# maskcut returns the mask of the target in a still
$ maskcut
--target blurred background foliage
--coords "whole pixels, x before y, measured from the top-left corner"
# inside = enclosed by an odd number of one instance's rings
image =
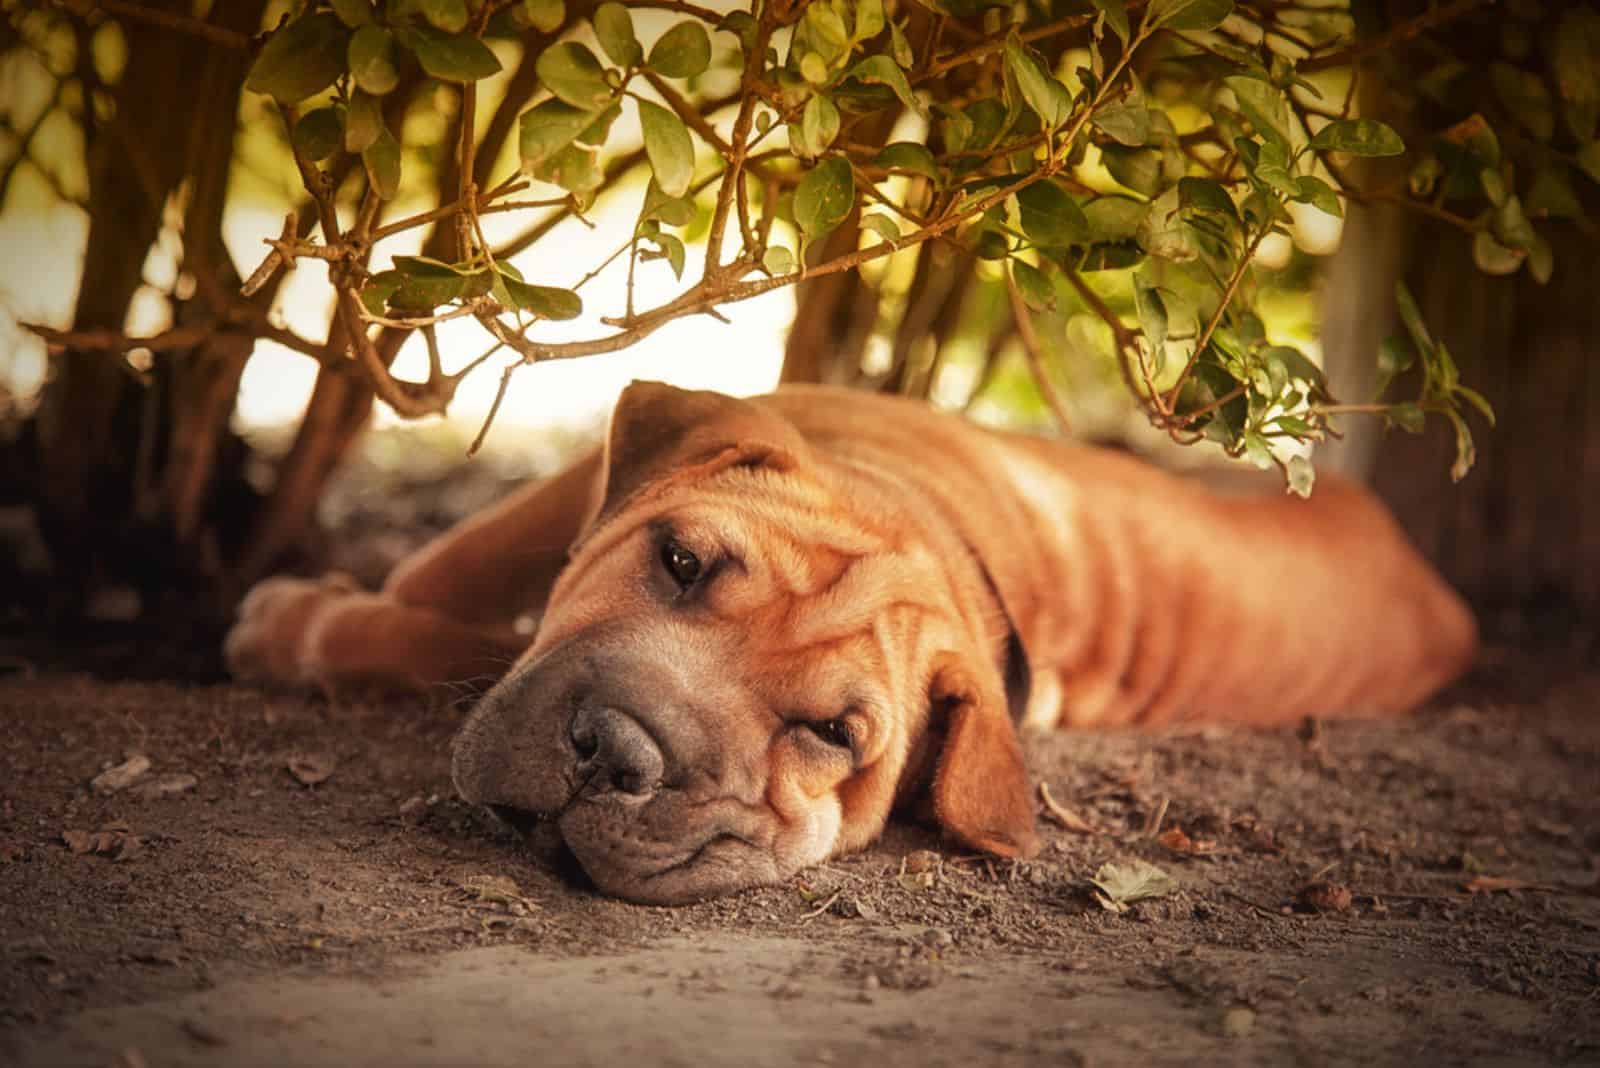
[[[1124,441],[1181,465],[1226,455],[1281,470],[1290,490],[1311,493],[1320,467],[1372,477],[1425,550],[1507,627],[1560,629],[1600,606],[1600,373],[1593,365],[1593,210],[1600,177],[1600,14],[1593,4],[1476,0],[768,0],[759,4],[558,0],[0,0],[0,535],[20,548],[5,565],[16,610],[68,617],[123,589],[145,610],[223,611],[250,580],[324,554],[317,524],[347,517],[326,490],[369,424],[424,420],[425,436],[385,434],[363,462],[438,474],[483,439],[496,485],[550,468],[587,434],[615,389],[635,374],[748,394],[782,381],[827,381],[915,395],[992,423]]]

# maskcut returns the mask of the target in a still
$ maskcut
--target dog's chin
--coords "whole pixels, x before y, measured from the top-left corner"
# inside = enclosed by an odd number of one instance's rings
[[[691,903],[778,881],[784,875],[770,851],[726,830],[708,830],[669,842],[647,841],[629,832],[635,829],[594,817],[580,806],[559,819],[561,837],[568,851],[600,892],[641,904],[674,905]]]

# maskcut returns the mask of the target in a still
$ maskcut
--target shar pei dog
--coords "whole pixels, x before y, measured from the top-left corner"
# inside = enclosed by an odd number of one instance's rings
[[[498,676],[454,739],[452,775],[461,795],[523,832],[553,829],[600,890],[640,902],[681,903],[776,880],[874,841],[897,809],[931,818],[955,844],[1011,858],[1036,850],[1035,813],[1018,728],[1166,724],[1185,719],[1273,725],[1313,714],[1395,715],[1415,706],[1467,667],[1477,644],[1471,613],[1411,547],[1384,506],[1358,485],[1324,474],[1311,499],[1195,483],[1123,452],[991,431],[907,400],[809,386],[748,400],[637,382],[622,393],[602,448],[464,522],[402,563],[377,594],[340,579],[269,579],[248,594],[225,650],[237,676],[296,685],[416,687]]]

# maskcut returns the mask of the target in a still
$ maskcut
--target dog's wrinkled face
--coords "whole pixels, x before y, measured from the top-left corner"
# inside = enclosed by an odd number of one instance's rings
[[[898,797],[929,784],[938,820],[968,844],[1013,855],[1032,848],[1032,808],[993,650],[985,647],[984,598],[911,527],[876,517],[811,463],[793,427],[750,403],[638,384],[626,393],[614,418],[598,512],[552,592],[535,645],[480,705],[455,742],[455,777],[462,794],[516,824],[552,819],[565,843],[600,889],[632,900],[665,903],[693,900],[772,881],[877,837]]]

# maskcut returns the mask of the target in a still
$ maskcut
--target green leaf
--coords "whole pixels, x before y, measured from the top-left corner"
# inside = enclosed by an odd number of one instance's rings
[[[1205,212],[1223,216],[1235,222],[1239,219],[1237,207],[1225,187],[1215,180],[1189,177],[1179,180],[1178,189],[1181,205],[1185,210]]]
[[[492,51],[480,40],[468,34],[447,34],[426,26],[415,26],[408,31],[407,38],[423,69],[430,76],[441,80],[464,83],[476,81],[501,71],[501,64]]]
[[[1048,277],[1043,271],[1020,259],[1013,259],[1010,264],[1012,273],[1018,292],[1027,306],[1037,311],[1046,311],[1054,308],[1056,301],[1054,288]]]
[[[692,181],[694,166],[694,149],[688,130],[675,113],[664,107],[642,99],[637,101],[646,151],[656,180],[665,194],[676,198],[687,192]]]
[[[542,85],[567,104],[585,110],[596,111],[605,106],[612,98],[613,90],[606,80],[604,68],[590,50],[584,45],[568,41],[549,46],[539,57],[536,63],[536,72]]]
[[[1289,491],[1302,498],[1309,498],[1313,490],[1315,479],[1315,471],[1309,459],[1304,454],[1296,454],[1290,458],[1286,466],[1286,478]]]
[[[364,152],[383,135],[385,128],[380,99],[359,89],[351,93],[344,131],[344,146],[347,151],[358,154]]]
[[[883,4],[883,0],[858,0],[856,8],[852,39],[857,42],[869,40],[883,31],[886,22]]]
[[[301,116],[295,125],[293,135],[294,150],[311,161],[320,161],[327,158],[339,149],[343,141],[343,121],[338,110],[332,106],[315,109]]]
[[[658,251],[641,254],[641,260],[647,261],[662,258],[666,259],[676,278],[681,279],[686,262],[686,249],[682,240],[675,235],[669,233],[659,232],[645,238],[657,246]]]
[[[1578,142],[1589,142],[1594,138],[1597,124],[1600,120],[1600,14],[1591,5],[1569,5],[1550,35],[1548,45],[1551,69],[1557,91],[1566,105],[1564,110],[1568,126]]]
[[[1309,175],[1295,177],[1295,183],[1299,193],[1293,198],[1298,201],[1310,204],[1326,214],[1336,217],[1342,217],[1342,205],[1336,192],[1322,179]]]
[[[694,207],[692,199],[667,197],[656,182],[652,181],[648,184],[640,216],[641,223],[653,220],[672,226],[681,227],[686,225],[693,219]]]
[[[347,55],[349,69],[357,85],[366,92],[381,96],[391,91],[398,85],[399,75],[394,63],[394,36],[387,28],[372,24],[357,29],[350,39]]]
[[[915,61],[915,57],[910,45],[899,25],[891,20],[890,24],[891,40],[891,53],[896,63],[904,69],[912,67]]]
[[[1529,272],[1537,284],[1544,285],[1550,280],[1554,270],[1553,250],[1548,241],[1536,235],[1534,240],[1526,249]]]
[[[1128,197],[1113,195],[1099,196],[1082,206],[1089,228],[1090,240],[1096,243],[1131,240],[1137,232],[1140,224],[1149,210],[1149,204]]]
[[[303,16],[271,34],[251,68],[245,82],[245,89],[272,96],[281,103],[294,104],[329,87],[345,72],[348,33],[338,17],[330,13],[316,13]]]
[[[547,34],[556,32],[563,24],[566,16],[564,0],[523,0],[522,9],[524,16],[530,25],[539,32]]]
[[[886,215],[881,213],[875,213],[864,216],[861,220],[861,229],[873,231],[886,241],[892,243],[898,240],[901,235],[900,227],[890,218]]]
[[[1263,358],[1278,364],[1289,378],[1307,383],[1317,392],[1325,391],[1326,383],[1324,371],[1297,349],[1289,346],[1271,346],[1263,354]]]
[[[1163,173],[1161,152],[1151,149],[1131,149],[1118,146],[1107,146],[1102,149],[1102,163],[1113,178],[1122,186],[1148,197],[1153,197],[1161,190]]]
[[[1480,231],[1475,234],[1473,244],[1473,259],[1477,267],[1486,274],[1500,276],[1512,274],[1519,270],[1526,255],[1522,250],[1510,248],[1502,244],[1488,231]]]
[[[776,276],[786,275],[794,270],[794,258],[790,250],[782,246],[771,246],[764,253],[762,262],[764,268],[769,275]]]
[[[413,4],[420,10],[423,16],[433,27],[447,34],[456,34],[466,29],[469,16],[465,0],[412,0]]]
[[[401,178],[401,146],[387,130],[383,128],[377,139],[362,152],[363,165],[373,188],[382,200],[391,200],[397,195]]]
[[[1491,205],[1499,207],[1505,204],[1508,193],[1504,179],[1498,170],[1491,168],[1484,168],[1479,173],[1479,179],[1484,195]]]
[[[599,6],[592,17],[592,23],[599,43],[607,56],[615,63],[623,67],[634,67],[641,63],[644,55],[642,47],[637,39],[630,12],[625,6],[612,0]]]
[[[1265,140],[1286,147],[1289,142],[1286,98],[1284,92],[1267,82],[1244,76],[1232,76],[1224,79],[1224,84],[1232,90],[1239,109],[1249,120],[1259,136]]]
[[[334,12],[344,25],[353,29],[373,22],[374,14],[370,0],[332,0],[331,6]]]
[[[1095,6],[1105,17],[1106,23],[1122,42],[1126,45],[1130,37],[1130,25],[1124,0],[1093,0]]]
[[[924,145],[914,142],[902,141],[891,143],[880,150],[874,158],[875,163],[887,169],[916,174],[938,181],[940,176],[933,154]]]
[[[572,193],[583,194],[591,192],[599,187],[604,180],[604,173],[599,164],[597,151],[574,143],[558,151],[547,160],[531,169],[531,174],[536,179],[558,185]]]
[[[1098,109],[1093,116],[1093,124],[1122,145],[1138,148],[1148,143],[1151,133],[1150,111],[1141,103],[1121,102]]]
[[[1490,80],[1507,111],[1536,138],[1547,142],[1554,136],[1555,116],[1550,95],[1542,78],[1534,72],[1522,70],[1502,61],[1495,61],[1489,67]]]
[[[1136,274],[1134,279],[1135,295],[1135,305],[1144,339],[1152,364],[1158,375],[1164,369],[1167,339],[1169,335],[1169,318],[1165,303],[1158,290],[1150,286]]]
[[[397,270],[386,270],[372,276],[358,294],[359,298],[369,314],[377,316],[383,314],[391,297],[398,291],[404,280],[404,276]]]
[[[1184,222],[1179,193],[1175,188],[1164,193],[1151,203],[1136,235],[1139,246],[1153,257],[1174,262],[1189,262],[1199,257],[1199,249],[1190,226]]]
[[[1381,122],[1371,119],[1336,120],[1323,127],[1311,140],[1310,148],[1320,151],[1331,150],[1364,157],[1377,157],[1399,155],[1405,151],[1404,142],[1392,128]]]
[[[708,68],[710,60],[710,41],[705,29],[698,21],[687,20],[677,24],[660,37],[650,51],[647,64],[661,76],[677,79],[696,77]]]
[[[1380,345],[1378,355],[1378,368],[1380,381],[1383,387],[1378,390],[1380,394],[1390,381],[1410,368],[1415,363],[1416,353],[1410,342],[1400,337],[1388,336]]]
[[[1048,73],[1040,61],[1022,42],[1014,32],[1006,41],[1004,52],[1006,66],[1028,106],[1032,108],[1046,128],[1055,129],[1065,122],[1071,111],[1071,98],[1065,87]]]
[[[541,165],[577,139],[596,118],[598,113],[574,107],[560,100],[550,99],[523,113],[520,119],[519,148],[523,169],[527,172]]]
[[[815,94],[807,101],[802,117],[798,142],[795,146],[799,155],[809,159],[819,156],[831,145],[837,136],[840,126],[840,115],[838,109],[829,98],[821,94]]]
[[[1465,386],[1457,385],[1454,390],[1454,394],[1466,400],[1482,414],[1491,427],[1496,426],[1497,420],[1492,407],[1486,398],[1476,390]]]
[[[1233,0],[1152,0],[1147,11],[1151,26],[1174,30],[1202,31],[1214,29],[1233,11]]]
[[[840,157],[832,157],[819,164],[803,177],[794,194],[794,211],[796,220],[802,231],[809,239],[821,236],[835,229],[849,214],[854,202],[854,177],[848,161]]]
[[[1454,410],[1446,409],[1444,413],[1451,422],[1455,432],[1456,442],[1456,457],[1450,472],[1452,481],[1458,482],[1465,478],[1475,464],[1476,456],[1475,446],[1470,430],[1462,416]]]
[[[1528,192],[1526,207],[1527,212],[1535,217],[1581,219],[1585,214],[1582,204],[1564,168],[1553,164],[1539,171]]]
[[[513,307],[531,312],[545,319],[554,320],[568,320],[576,318],[582,314],[583,304],[578,294],[567,289],[529,284],[501,272],[500,281]]]
[[[910,84],[903,70],[888,55],[873,55],[862,60],[850,69],[846,77],[867,84],[881,84],[891,89],[903,105],[919,114],[926,115],[926,111],[914,95]]]
[[[1411,337],[1417,351],[1425,355],[1432,353],[1436,346],[1429,332],[1412,295],[1404,282],[1396,282],[1395,291],[1396,305],[1402,321]]]
[[[1022,229],[1035,244],[1045,248],[1056,248],[1086,243],[1089,236],[1089,227],[1082,208],[1072,196],[1052,180],[1046,179],[1025,187],[1017,192]]]
[[[1411,434],[1419,434],[1425,429],[1425,413],[1417,404],[1408,402],[1392,405],[1385,413],[1385,418],[1392,424]]]
[[[621,113],[621,103],[613,99],[613,102],[593,117],[593,121],[588,124],[576,139],[583,144],[598,147],[603,146],[608,138],[610,129]]]

